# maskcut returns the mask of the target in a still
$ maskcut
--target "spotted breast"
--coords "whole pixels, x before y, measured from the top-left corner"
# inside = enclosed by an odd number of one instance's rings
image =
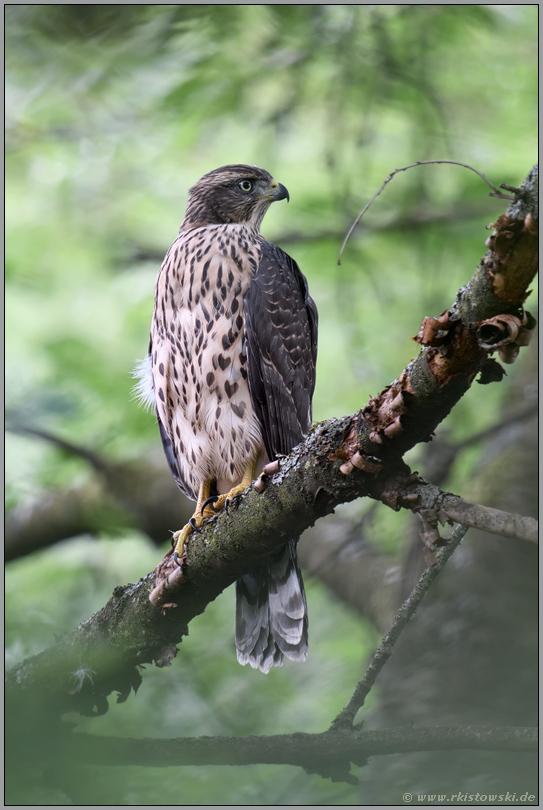
[[[153,319],[151,368],[158,415],[172,441],[185,495],[196,500],[200,484],[206,479],[216,479],[218,492],[227,491],[242,477],[248,458],[265,454],[260,425],[254,413],[248,386],[243,313],[243,299],[259,261],[259,236],[250,225],[220,224],[181,232],[166,256],[157,279],[155,312]]]

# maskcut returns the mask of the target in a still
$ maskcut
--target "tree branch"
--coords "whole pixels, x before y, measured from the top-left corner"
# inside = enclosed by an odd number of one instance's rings
[[[381,492],[379,498],[396,511],[402,507],[411,509],[421,517],[424,526],[432,529],[434,539],[424,538],[427,545],[431,546],[439,541],[438,523],[444,524],[451,521],[504,537],[538,543],[538,521],[533,518],[503,511],[467,501],[428,482],[413,474],[406,484],[405,477],[392,478]]]
[[[506,512],[466,501],[449,493],[445,493],[441,500],[440,506],[441,510],[449,519],[466,526],[479,529],[496,535],[538,543],[538,522],[533,518]]]
[[[301,766],[310,773],[318,773],[335,781],[358,782],[354,777],[348,775],[349,761],[361,765],[371,756],[420,751],[467,749],[476,750],[502,750],[518,752],[538,752],[537,728],[457,726],[443,726],[420,728],[409,726],[381,731],[364,731],[359,728],[344,730],[332,730],[319,734],[295,734],[268,736],[178,738],[170,739],[125,739],[81,734],[71,735],[66,755],[88,763],[107,766],[134,765],[150,767],[172,767],[184,765],[223,765],[284,764]]]

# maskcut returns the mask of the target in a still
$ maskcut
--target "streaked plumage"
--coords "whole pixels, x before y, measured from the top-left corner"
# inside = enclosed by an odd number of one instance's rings
[[[209,494],[229,492],[243,480],[244,487],[264,463],[290,451],[305,436],[311,424],[311,401],[314,388],[317,341],[317,313],[304,277],[291,257],[259,235],[261,220],[272,201],[288,198],[288,192],[263,169],[245,165],[224,166],[206,175],[190,190],[187,212],[179,234],[165,258],[157,279],[148,362],[140,368],[139,392],[144,400],[154,399],[164,449],[177,485],[190,498],[198,501],[197,513]],[[283,656],[303,661],[307,654],[307,611],[304,591],[296,555],[296,542],[292,542],[263,565],[237,582],[236,637],[238,660],[267,672],[272,665],[282,665]]]

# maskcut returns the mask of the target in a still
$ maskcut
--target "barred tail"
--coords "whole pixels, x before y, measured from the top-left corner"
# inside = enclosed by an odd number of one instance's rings
[[[308,622],[306,598],[297,556],[297,540],[293,540],[264,564],[236,582],[236,644],[238,661],[244,665],[248,663],[266,673],[274,666],[281,666],[285,656],[295,661],[305,661],[308,651]]]

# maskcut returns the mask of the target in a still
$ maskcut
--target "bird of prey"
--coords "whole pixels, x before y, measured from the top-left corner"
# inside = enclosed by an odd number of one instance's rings
[[[289,451],[304,438],[310,428],[317,347],[317,310],[298,265],[288,254],[261,236],[259,227],[271,202],[290,198],[287,189],[262,168],[241,164],[223,166],[205,175],[190,189],[187,210],[180,232],[165,258],[157,279],[148,358],[140,366],[139,398],[155,407],[165,454],[179,490],[198,503],[190,523],[173,536],[179,556],[190,533],[250,484],[264,464]],[[282,665],[284,656],[297,661],[307,657],[307,606],[294,540],[236,583],[236,643],[238,660],[266,673],[273,665]]]

